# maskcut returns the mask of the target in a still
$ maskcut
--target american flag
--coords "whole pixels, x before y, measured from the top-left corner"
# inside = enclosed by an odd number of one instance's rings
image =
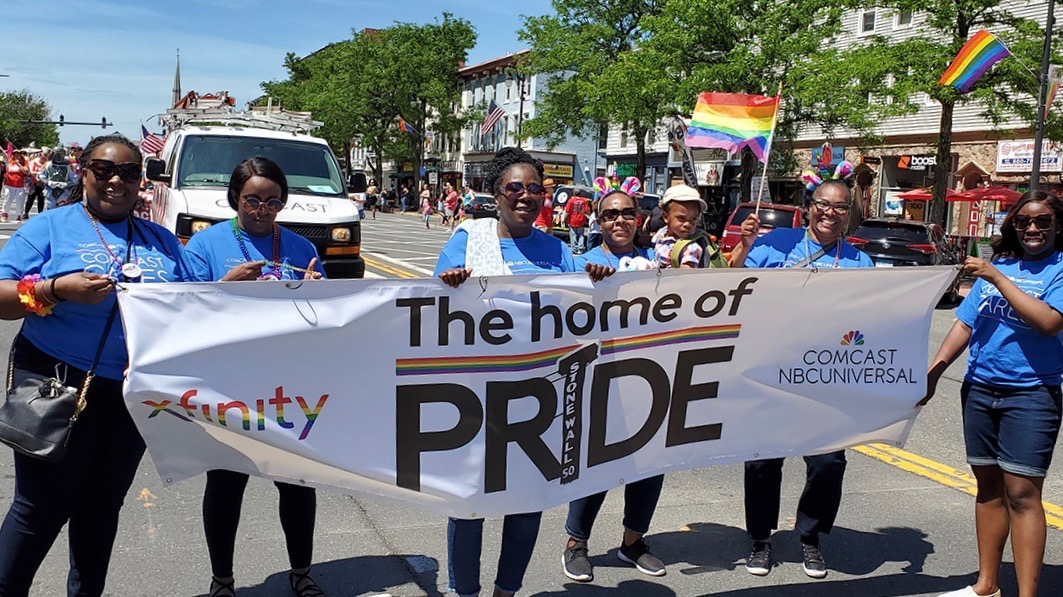
[[[494,100],[491,100],[485,117],[481,124],[481,137],[486,136],[495,126],[504,115],[505,113],[495,102]]]
[[[141,126],[141,136],[142,136],[140,144],[141,151],[146,154],[159,154],[163,149],[165,144],[165,140],[156,135],[149,133],[143,123]]]

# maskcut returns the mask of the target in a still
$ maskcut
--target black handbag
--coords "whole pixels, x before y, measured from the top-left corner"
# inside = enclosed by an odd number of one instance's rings
[[[103,334],[92,363],[79,389],[67,385],[59,377],[59,369],[63,364],[57,364],[54,377],[14,367],[15,345],[14,341],[9,356],[6,401],[0,407],[0,441],[25,455],[50,462],[62,461],[73,426],[86,406],[86,396],[118,309],[116,302],[109,315]]]

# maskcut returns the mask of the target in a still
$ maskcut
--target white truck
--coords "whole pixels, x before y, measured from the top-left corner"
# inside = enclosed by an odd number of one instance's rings
[[[236,217],[226,196],[232,170],[247,157],[261,156],[276,162],[285,173],[290,188],[286,207],[279,213],[277,222],[311,241],[316,246],[328,278],[363,277],[365,265],[360,255],[360,217],[356,206],[348,197],[343,173],[335,156],[324,140],[300,133],[241,126],[222,126],[189,124],[170,133],[160,157],[146,160],[146,177],[154,183],[151,204],[151,220],[172,230],[184,243],[194,234],[216,223]]]

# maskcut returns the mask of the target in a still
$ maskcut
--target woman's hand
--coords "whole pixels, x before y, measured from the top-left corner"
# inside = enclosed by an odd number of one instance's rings
[[[306,269],[307,270],[304,274],[304,279],[316,280],[322,278],[322,274],[316,270],[316,265],[318,260],[317,257],[313,257],[310,262]]]
[[[86,272],[76,272],[59,277],[54,280],[54,287],[56,298],[84,304],[97,304],[103,301],[113,290],[115,286],[115,281],[106,275]]]
[[[989,261],[976,257],[968,256],[964,262],[963,269],[976,277],[981,278],[991,283],[1000,276],[1000,272]]]
[[[229,270],[221,279],[221,281],[244,281],[257,280],[262,274],[262,268],[268,263],[262,259],[258,261],[246,262],[236,266]]]
[[[747,248],[751,247],[758,237],[760,222],[759,216],[755,213],[750,213],[741,225],[741,243]]]
[[[587,262],[585,270],[589,275],[592,281],[598,282],[612,275],[616,272],[616,269],[610,266]]]
[[[472,270],[467,268],[451,268],[440,273],[438,277],[450,287],[457,288],[467,280],[471,276]]]
[[[926,393],[925,397],[916,404],[917,407],[925,406],[934,396],[936,392],[936,387],[941,374],[941,370],[930,369],[927,375]]]

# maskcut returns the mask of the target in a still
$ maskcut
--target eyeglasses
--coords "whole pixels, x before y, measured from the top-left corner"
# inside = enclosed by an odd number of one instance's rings
[[[819,210],[824,212],[830,209],[839,215],[845,215],[851,210],[851,203],[831,203],[825,200],[819,199],[811,199],[811,204],[816,206]]]
[[[264,201],[254,195],[240,197],[250,210],[256,212],[263,208],[270,214],[277,214],[284,208],[285,203],[279,199],[274,198]]]
[[[90,170],[97,180],[104,181],[109,180],[117,174],[121,180],[128,183],[136,182],[140,181],[141,169],[140,163],[124,163],[118,164],[112,161],[99,159],[100,160],[92,160],[87,164],[86,168]]]
[[[635,220],[637,217],[637,212],[635,208],[625,208],[620,210],[614,209],[608,209],[601,212],[600,216],[603,223],[613,222],[622,217],[624,220],[631,221]]]
[[[518,181],[512,181],[503,186],[502,190],[507,193],[516,195],[523,193],[526,189],[529,194],[536,195],[542,195],[545,191],[545,187],[538,183],[532,183],[525,185]]]
[[[1055,220],[1054,216],[1050,214],[1043,214],[1032,217],[1028,215],[1019,214],[1012,217],[1012,219],[1015,229],[1019,231],[1026,231],[1032,223],[1038,229],[1044,231],[1052,228]]]

